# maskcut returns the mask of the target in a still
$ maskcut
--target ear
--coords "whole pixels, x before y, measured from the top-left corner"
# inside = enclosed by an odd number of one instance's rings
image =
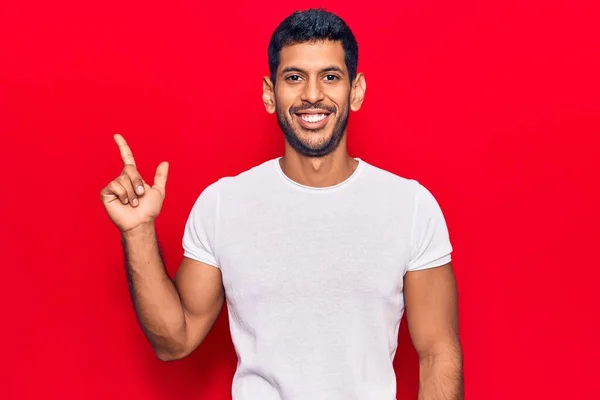
[[[353,82],[351,90],[351,94],[350,107],[352,111],[358,111],[361,107],[364,100],[366,89],[366,82],[363,73],[358,73]]]
[[[265,76],[263,79],[263,101],[265,108],[268,113],[273,114],[276,109],[275,104],[275,100],[274,85],[269,77]]]

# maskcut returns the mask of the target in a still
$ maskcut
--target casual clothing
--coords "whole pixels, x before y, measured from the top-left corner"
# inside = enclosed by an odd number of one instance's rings
[[[189,215],[183,239],[184,256],[221,268],[232,338],[239,360],[232,387],[233,400],[392,400],[396,398],[396,378],[392,363],[396,353],[399,324],[404,311],[403,280],[405,272],[435,267],[450,262],[452,249],[445,220],[438,204],[430,192],[416,181],[403,178],[358,159],[358,166],[352,175],[342,183],[326,188],[307,187],[293,181],[284,174],[276,157],[233,177],[223,178],[210,185],[200,194]]]

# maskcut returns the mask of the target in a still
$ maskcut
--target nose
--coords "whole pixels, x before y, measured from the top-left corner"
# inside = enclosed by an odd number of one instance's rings
[[[323,92],[320,83],[317,79],[308,79],[303,89],[302,94],[302,100],[315,104],[324,99]]]

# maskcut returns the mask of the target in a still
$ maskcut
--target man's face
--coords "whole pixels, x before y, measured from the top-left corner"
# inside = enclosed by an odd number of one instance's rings
[[[266,90],[269,94],[265,99],[266,108],[277,113],[278,122],[290,146],[301,155],[312,157],[323,157],[337,148],[345,133],[353,92],[344,56],[344,51],[340,42],[322,41],[313,43],[303,43],[284,47],[280,53],[280,63],[277,71],[275,87],[267,85]],[[267,106],[267,100],[273,103]]]

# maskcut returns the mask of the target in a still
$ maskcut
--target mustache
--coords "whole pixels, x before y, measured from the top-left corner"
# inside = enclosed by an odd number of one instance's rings
[[[325,110],[330,113],[335,113],[336,109],[333,107],[318,103],[316,104],[315,104],[306,103],[299,106],[294,106],[290,108],[290,113],[292,114],[296,113],[300,111],[310,110],[312,109]]]

